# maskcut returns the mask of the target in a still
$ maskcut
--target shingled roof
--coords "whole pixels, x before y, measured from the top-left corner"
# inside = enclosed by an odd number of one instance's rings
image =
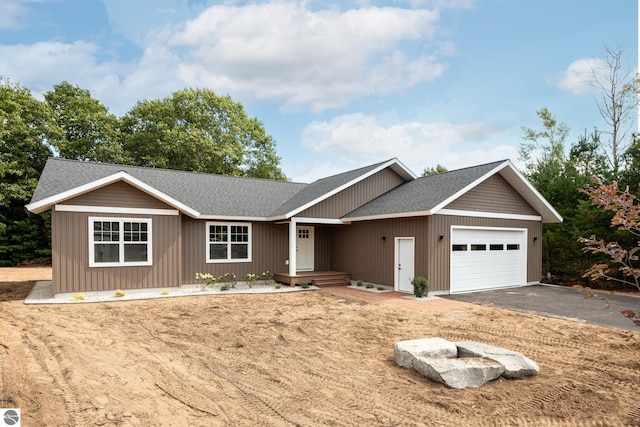
[[[503,160],[480,165],[436,174],[423,177],[405,183],[384,194],[344,216],[343,220],[351,221],[431,215],[436,214],[448,204],[491,176],[498,173],[539,213],[543,223],[556,223],[562,221],[562,217],[526,179],[509,160]]]
[[[193,217],[202,218],[233,218],[241,220],[277,220],[292,217],[303,210],[388,167],[404,178],[406,182],[356,209],[341,219],[346,222],[363,220],[435,214],[446,205],[495,173],[500,173],[514,188],[541,216],[543,222],[559,222],[563,219],[508,160],[500,161],[432,175],[416,179],[412,172],[396,159],[389,160],[321,179],[308,184],[161,169],[77,161],[52,158],[47,161],[31,201],[27,208],[34,213],[40,213],[65,200],[118,181],[123,180]]]
[[[146,184],[161,193],[197,211],[201,216],[266,217],[301,190],[305,188],[308,184],[272,180],[237,177],[154,168],[149,168],[49,158],[47,162],[31,201],[30,206],[65,192],[81,187],[122,172]]]
[[[344,219],[405,213],[409,212],[418,213],[428,212],[438,205],[500,165],[503,161],[499,161],[482,165],[425,176],[401,185],[366,204],[346,215]]]
[[[318,202],[386,167],[391,167],[407,179],[414,179],[413,174],[395,159],[390,160],[320,179],[310,184],[189,172],[156,168],[150,168],[51,158],[47,161],[31,201],[27,208],[38,213],[50,208],[53,204],[122,179],[155,196],[195,217],[210,218],[230,217],[248,219],[268,219],[287,218],[294,215],[296,211]]]

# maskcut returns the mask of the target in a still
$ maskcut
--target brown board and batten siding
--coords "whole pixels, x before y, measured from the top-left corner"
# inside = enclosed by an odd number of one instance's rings
[[[350,212],[398,186],[405,182],[403,178],[390,168],[386,168],[340,192],[317,204],[297,214],[298,217],[317,218],[340,218]]]
[[[122,289],[149,288],[179,286],[181,277],[181,225],[180,215],[152,215],[112,214],[81,212],[59,212],[54,209],[52,213],[52,250],[53,294]],[[152,250],[153,258],[151,266],[118,267],[89,267],[89,218],[94,216],[116,218],[152,218]]]
[[[246,223],[251,225],[251,238],[252,262],[244,262],[206,263],[207,232],[206,227],[206,220],[198,220],[183,216],[182,226],[183,250],[183,273],[182,277],[183,283],[188,284],[196,283],[195,277],[196,273],[209,273],[216,277],[229,273],[236,274],[239,280],[249,273],[259,275],[268,270],[272,273],[284,271],[288,269],[286,262],[288,258],[288,224],[276,224],[268,222],[260,222]]]
[[[495,174],[484,181],[446,206],[445,209],[453,209],[474,211],[493,212],[527,215],[539,215],[509,183],[499,174]]]
[[[141,208],[150,209],[173,209],[160,200],[140,190],[125,182],[120,181],[81,195],[67,201],[62,204],[75,205],[113,207]]]
[[[395,271],[394,261],[396,237],[415,237],[415,275],[427,276],[428,247],[427,242],[429,217],[417,217],[413,218],[378,220],[356,222],[333,229],[331,244],[331,270],[350,272],[353,280],[360,280],[385,285],[393,286]]]
[[[459,216],[441,215],[434,215],[430,217],[428,231],[428,255],[427,270],[430,274],[426,276],[431,282],[431,291],[448,291],[450,283],[450,270],[451,236],[450,232],[452,226],[493,227],[527,229],[527,282],[539,282],[542,277],[542,242],[540,238],[542,230],[542,225],[540,221],[533,221]],[[440,235],[445,236],[445,240],[439,241]],[[533,241],[533,237],[538,237],[537,242]]]
[[[331,262],[330,258],[331,248],[331,232],[334,228],[343,226],[314,226],[314,271],[327,271],[331,270]]]
[[[87,206],[87,212],[68,212],[52,209],[52,254],[53,288],[54,294],[59,293],[121,289],[149,288],[177,286],[181,285],[181,243],[181,215],[119,214],[90,212],[91,206],[102,207],[175,210],[172,207],[124,182],[117,182],[65,201],[61,205]],[[89,267],[89,217],[128,218],[143,218],[152,220],[152,250],[153,258],[151,266],[113,267]]]

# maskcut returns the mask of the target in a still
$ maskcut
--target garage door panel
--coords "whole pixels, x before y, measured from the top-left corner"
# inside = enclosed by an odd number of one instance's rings
[[[520,230],[480,229],[452,229],[451,256],[451,274],[450,293],[523,285],[525,280],[526,262],[525,255],[522,249],[525,242],[525,232]],[[463,248],[467,250],[453,250],[455,244],[458,249]],[[474,248],[486,250],[470,250]]]

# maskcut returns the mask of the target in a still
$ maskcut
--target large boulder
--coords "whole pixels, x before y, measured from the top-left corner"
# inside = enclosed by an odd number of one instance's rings
[[[457,347],[454,343],[442,338],[424,338],[419,339],[400,341],[394,345],[394,360],[400,366],[411,368],[416,357],[443,358],[455,358],[459,355]]]
[[[452,358],[438,358],[416,357],[413,363],[413,368],[424,376],[434,381],[442,383],[451,388],[460,389],[467,387],[479,387],[490,381],[494,380],[501,376],[505,368],[500,363],[485,359],[479,358],[468,358],[464,359]]]
[[[458,357],[463,358],[476,357],[498,362],[504,366],[504,372],[503,376],[506,378],[521,378],[538,374],[540,370],[539,366],[535,362],[518,352],[477,342],[469,341],[455,342],[458,349]]]

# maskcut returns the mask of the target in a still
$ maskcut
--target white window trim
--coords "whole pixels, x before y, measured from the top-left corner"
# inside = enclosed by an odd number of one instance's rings
[[[89,267],[122,267],[151,266],[153,263],[152,218],[136,218],[114,217],[88,217],[89,249]],[[95,243],[104,243],[94,241],[94,223],[102,221],[107,222],[119,222],[120,226],[121,240],[118,241],[119,247],[120,261],[116,263],[112,262],[95,262]],[[147,261],[129,262],[124,262],[124,222],[131,222],[146,223],[148,236],[147,247]]]
[[[252,224],[244,222],[223,222],[207,221],[205,229],[205,245],[206,263],[245,263],[252,262]],[[211,259],[210,248],[209,233],[210,226],[225,226],[229,228],[232,226],[244,226],[248,227],[248,237],[247,248],[248,258],[244,259]],[[228,245],[227,255],[231,257],[231,250],[230,246],[233,242],[229,241],[225,243]],[[230,231],[228,228],[228,233],[230,236]]]

